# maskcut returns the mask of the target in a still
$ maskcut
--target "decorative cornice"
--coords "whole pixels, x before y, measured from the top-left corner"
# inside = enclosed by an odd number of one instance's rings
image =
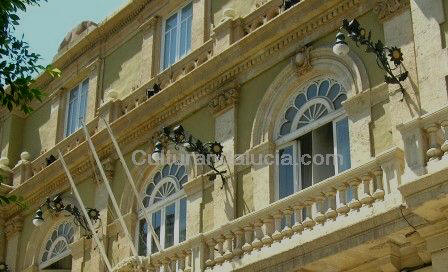
[[[410,6],[409,0],[377,0],[374,8],[374,12],[377,13],[378,17],[381,22],[383,22],[397,15],[403,11]]]
[[[223,91],[213,98],[211,100],[208,105],[212,112],[212,113],[216,115],[224,111],[229,108],[234,107],[237,103],[239,95],[239,88],[233,88]]]
[[[8,239],[8,240],[17,233],[22,231],[24,221],[22,216],[19,215],[14,217],[5,223],[5,229],[6,239]]]

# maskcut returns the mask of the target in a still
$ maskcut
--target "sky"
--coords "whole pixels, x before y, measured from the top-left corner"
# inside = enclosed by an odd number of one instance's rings
[[[19,38],[23,33],[25,39],[29,44],[32,51],[41,55],[42,59],[39,64],[45,65],[50,64],[60,44],[68,32],[83,21],[88,20],[98,23],[127,3],[127,0],[48,0],[48,2],[42,1],[40,6],[29,7],[25,13],[19,14],[21,21],[15,32]]]

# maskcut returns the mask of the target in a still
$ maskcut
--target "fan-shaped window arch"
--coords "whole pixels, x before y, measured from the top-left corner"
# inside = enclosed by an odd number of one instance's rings
[[[330,77],[318,77],[303,85],[290,98],[284,109],[280,118],[277,122],[276,142],[279,155],[276,189],[277,198],[283,198],[341,172],[351,168],[350,153],[349,128],[348,119],[341,104],[347,99],[347,91],[343,84]]]
[[[284,114],[284,119],[280,127],[279,137],[285,136],[293,131],[301,128],[325,116],[334,111],[341,109],[343,100],[344,102],[347,98],[347,93],[344,87],[338,82],[330,78],[325,78],[316,80],[306,86],[294,99]]]
[[[139,211],[139,228],[138,232],[139,250],[139,254],[143,256],[158,251],[154,240],[151,234],[148,230],[148,226],[144,214],[145,212],[149,214],[154,228],[159,237],[160,243],[162,248],[166,248],[186,240],[186,198],[183,186],[188,180],[188,176],[186,166],[179,163],[175,163],[165,165],[156,171],[146,186],[144,192],[143,203],[145,210]],[[146,242],[151,240],[151,244]]]
[[[51,234],[48,238],[43,249],[40,261],[40,269],[58,269],[67,270],[71,269],[71,258],[68,258],[70,254],[70,250],[68,246],[70,244],[74,241],[74,237],[75,231],[74,226],[69,222],[65,222],[60,224],[57,228],[53,230]]]

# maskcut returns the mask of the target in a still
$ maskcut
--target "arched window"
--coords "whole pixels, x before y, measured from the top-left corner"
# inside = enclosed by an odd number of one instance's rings
[[[337,81],[331,78],[326,77],[316,79],[306,84],[290,100],[284,111],[282,118],[277,124],[276,141],[278,149],[278,171],[277,194],[278,200],[308,187],[336,174],[351,168],[348,120],[342,107],[342,102],[347,99],[347,93],[345,87]]]
[[[182,186],[187,182],[188,178],[186,166],[175,163],[163,166],[160,170],[155,173],[145,189],[143,203],[146,211],[139,211],[139,229],[138,233],[139,249],[139,254],[145,256],[150,252],[152,253],[157,252],[157,247],[148,229],[147,223],[143,212],[149,213],[155,231],[159,237],[161,246],[163,249],[186,240],[186,200],[185,193]],[[148,245],[147,241],[152,241]]]
[[[73,242],[74,238],[74,228],[72,224],[68,222],[66,222],[59,225],[51,234],[48,238],[42,253],[39,268],[42,270],[66,271],[66,270],[70,271],[71,267],[72,259],[70,255],[70,250],[68,245]]]

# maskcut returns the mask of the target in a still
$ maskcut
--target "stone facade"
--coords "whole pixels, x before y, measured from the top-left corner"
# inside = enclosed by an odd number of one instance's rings
[[[114,271],[210,271],[393,272],[397,271],[448,272],[448,112],[448,58],[446,45],[448,0],[305,0],[285,10],[282,0],[241,1],[231,0],[192,0],[192,34],[191,51],[164,71],[161,67],[164,23],[176,11],[190,2],[179,0],[133,0],[98,26],[90,22],[75,28],[62,43],[62,48],[54,60],[54,65],[62,70],[62,78],[37,77],[35,84],[48,93],[43,103],[33,105],[35,111],[28,116],[15,112],[0,112],[0,174],[6,178],[0,186],[0,193],[23,196],[28,209],[12,206],[0,207],[0,262],[5,262],[12,271],[39,271],[44,268],[43,255],[52,232],[68,219],[63,216],[46,214],[44,224],[36,228],[32,223],[34,213],[47,197],[70,193],[70,185],[59,160],[48,165],[47,159],[61,151],[68,165],[85,204],[100,211],[101,224],[97,232]],[[209,181],[209,168],[192,163],[185,166],[188,179],[181,189],[186,199],[186,240],[149,256],[134,257],[132,247],[138,244],[139,207],[103,121],[109,121],[138,190],[142,193],[159,168],[153,165],[132,163],[133,150],[142,150],[150,155],[161,128],[178,124],[205,142],[220,141],[226,158],[275,154],[288,141],[277,136],[288,104],[301,88],[310,82],[327,78],[344,86],[347,96],[339,112],[348,118],[351,168],[279,200],[278,167],[274,165],[238,164],[233,159],[217,163],[217,168],[225,173],[225,183],[219,178]],[[349,41],[350,53],[342,58],[333,53],[332,48],[338,28],[344,18],[357,18],[365,28],[372,31],[372,37],[401,48],[409,75],[402,93],[397,86],[384,84],[384,74],[378,67],[373,56]],[[65,131],[69,92],[87,78],[89,82],[87,94],[86,123],[127,227],[134,238],[130,244],[111,205],[107,189],[90,153],[82,129],[66,137]],[[68,248],[71,271],[108,271],[98,245],[81,235],[81,229],[77,227]],[[156,83],[162,90],[149,98],[147,92]],[[168,153],[182,152],[169,147]]]

